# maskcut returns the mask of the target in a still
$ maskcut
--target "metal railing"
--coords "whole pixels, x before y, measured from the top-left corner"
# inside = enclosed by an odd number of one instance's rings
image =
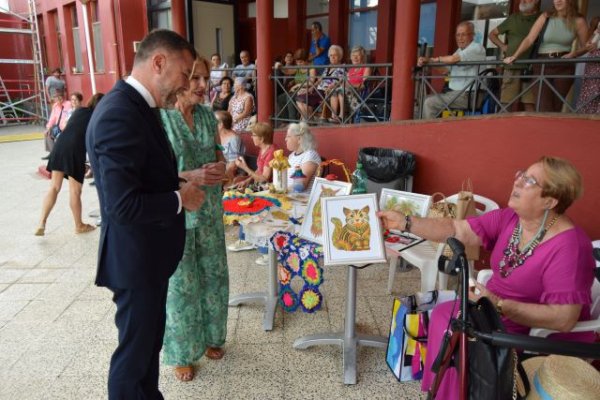
[[[336,123],[378,122],[389,120],[391,110],[392,64],[362,64],[323,66],[316,67],[312,65],[283,67],[293,71],[303,70],[306,76],[310,78],[310,70],[316,68],[316,76],[312,79],[308,79],[296,86],[295,90],[290,90],[289,82],[294,82],[294,75],[285,75],[278,69],[273,68],[270,77],[273,82],[274,110],[271,119],[275,127],[290,123],[304,120],[313,125],[333,124],[331,121],[319,119],[324,109],[326,114],[331,115],[332,111],[331,101],[334,91],[322,92],[317,90],[323,71],[328,67],[344,69],[344,75],[338,79],[337,87],[341,90],[342,97],[344,101],[344,112],[342,120]],[[347,73],[349,68],[361,68],[363,67],[371,67],[371,75],[364,78],[363,83],[359,89],[349,84]],[[297,102],[307,103],[310,95],[318,97],[318,103],[307,116],[302,114]],[[213,70],[226,72],[228,77],[232,77],[234,71],[243,71],[243,69],[226,68]],[[251,81],[251,90],[255,95],[257,89],[255,79]],[[211,81],[208,91],[214,94],[214,85]],[[259,108],[260,104],[255,103]]]
[[[294,75],[284,75],[275,70],[271,77],[274,84],[274,114],[272,120],[276,126],[305,119],[310,124],[347,124],[361,122],[376,122],[389,120],[391,99],[391,64],[338,64],[340,65],[319,66],[314,77],[310,77],[310,71],[315,66],[296,66],[286,67],[292,70],[303,70],[308,78],[290,90],[289,82],[294,82]],[[323,91],[317,89],[323,77],[324,68],[340,68],[344,70],[344,75],[336,78],[326,77],[335,81],[334,89]],[[348,80],[348,69],[353,68],[362,68],[371,67],[371,75],[362,78],[364,82],[358,87],[351,85]],[[344,111],[339,120],[330,121],[319,116],[330,115],[339,116],[341,110],[334,110],[331,103],[332,96],[336,96],[340,94],[345,105],[339,105]],[[317,97],[317,104],[308,111],[304,115],[298,103],[309,104],[310,96]]]
[[[583,57],[585,58],[567,59],[558,58],[548,59],[536,59],[515,61],[513,65],[518,66],[527,66],[531,64],[535,66],[534,70],[540,73],[526,75],[516,74],[510,77],[521,83],[517,94],[504,102],[500,101],[503,76],[503,70],[506,65],[501,61],[462,62],[455,64],[431,63],[421,68],[415,68],[414,77],[416,82],[415,97],[415,118],[420,119],[423,115],[423,106],[426,99],[431,96],[448,92],[448,90],[439,91],[435,88],[441,86],[442,81],[447,84],[448,76],[444,74],[436,74],[431,71],[437,68],[459,66],[478,66],[479,73],[475,76],[453,76],[453,78],[466,78],[472,81],[461,90],[449,91],[453,94],[445,99],[438,96],[444,107],[437,112],[436,117],[450,115],[473,115],[491,113],[502,113],[511,112],[514,105],[519,103],[525,94],[532,90],[535,99],[534,108],[535,112],[546,111],[541,109],[543,96],[554,96],[558,99],[563,110],[572,113],[578,113],[585,107],[600,98],[600,92],[582,102],[576,94],[572,99],[567,98],[572,89],[563,94],[555,85],[555,79],[572,80],[571,86],[579,79],[583,85],[587,80],[600,79],[599,75],[586,76],[571,74],[559,74],[546,72],[551,66],[562,65],[570,65],[574,67],[580,63],[600,63],[600,58]],[[453,103],[459,98],[466,95],[468,107],[453,107]]]

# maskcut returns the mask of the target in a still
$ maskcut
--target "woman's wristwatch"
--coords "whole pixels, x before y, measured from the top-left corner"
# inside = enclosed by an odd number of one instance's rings
[[[412,220],[410,214],[407,214],[405,217],[405,225],[403,230],[402,228],[402,232],[405,233],[410,233]]]

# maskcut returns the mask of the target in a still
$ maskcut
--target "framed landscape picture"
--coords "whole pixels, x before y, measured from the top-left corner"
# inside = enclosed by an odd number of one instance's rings
[[[399,212],[405,215],[408,215],[422,217],[426,217],[431,201],[431,196],[409,192],[388,189],[384,188],[381,192],[380,201],[379,205],[381,210],[391,210]]]
[[[370,263],[387,263],[380,221],[375,214],[378,210],[376,193],[336,197],[326,197],[321,199],[323,234],[323,243],[324,265],[358,265]]]
[[[299,236],[305,239],[319,244],[323,244],[323,238],[321,216],[321,206],[320,199],[326,197],[332,197],[349,195],[352,187],[351,183],[339,181],[332,181],[322,178],[315,178],[314,184],[309,197],[307,207],[300,230]]]

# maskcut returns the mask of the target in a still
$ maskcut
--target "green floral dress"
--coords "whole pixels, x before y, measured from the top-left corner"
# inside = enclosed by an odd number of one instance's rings
[[[167,299],[167,313],[163,352],[165,364],[181,366],[189,365],[198,360],[204,353],[207,347],[221,347],[225,344],[227,326],[229,283],[224,233],[221,185],[202,187],[206,195],[202,207],[196,212],[186,212],[186,238],[184,254],[174,275],[170,278]],[[161,118],[177,159],[178,170],[183,171],[196,169],[207,163],[216,162],[216,148],[217,122],[212,112],[206,106],[196,105],[194,112],[194,133],[190,130],[179,110],[161,110]]]

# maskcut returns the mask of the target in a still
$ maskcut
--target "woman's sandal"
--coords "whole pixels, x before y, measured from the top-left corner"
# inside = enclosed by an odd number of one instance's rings
[[[76,228],[76,234],[88,233],[96,229],[95,227],[89,224],[84,224],[80,227]]]
[[[35,236],[44,236],[45,234],[45,226],[41,226],[37,228],[37,229],[34,233]]]
[[[189,365],[187,366],[178,366],[174,367],[174,370],[175,376],[179,381],[184,382],[188,382],[193,380],[195,375],[195,371],[193,366]]]
[[[222,359],[224,355],[224,351],[222,348],[218,347],[208,347],[205,353],[206,357],[207,357],[214,360],[218,360]]]

